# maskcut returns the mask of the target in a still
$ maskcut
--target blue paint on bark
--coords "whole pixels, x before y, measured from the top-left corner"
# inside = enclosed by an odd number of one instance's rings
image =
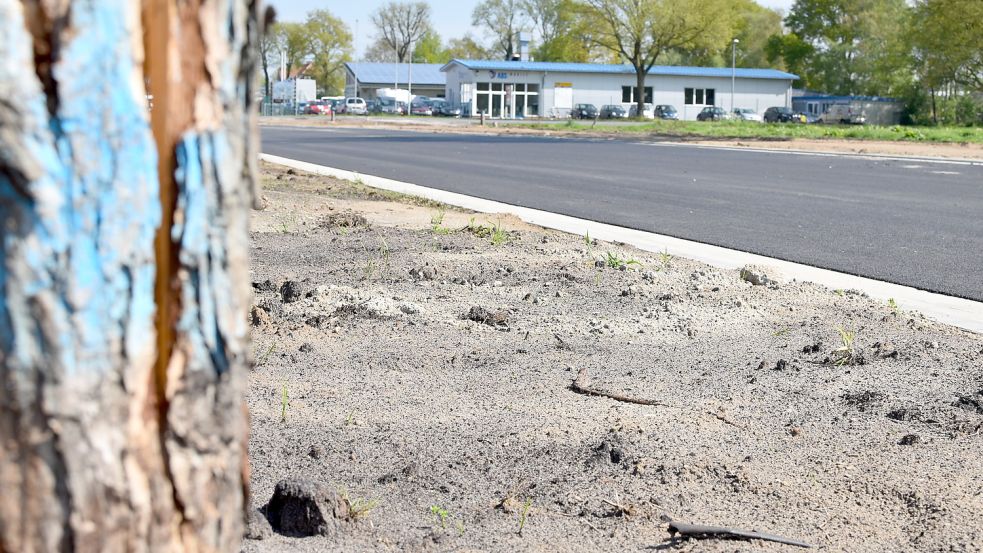
[[[137,333],[143,341],[153,333],[154,293],[154,237],[161,220],[156,166],[156,150],[150,135],[140,67],[133,65],[131,30],[126,13],[134,9],[129,0],[109,0],[102,2],[71,2],[68,17],[76,31],[59,43],[51,69],[58,95],[49,114],[47,96],[56,89],[42,90],[38,80],[25,78],[33,64],[31,40],[19,24],[12,25],[7,38],[0,40],[6,59],[0,62],[0,79],[12,77],[22,85],[18,103],[24,124],[15,144],[3,144],[3,149],[22,153],[13,163],[36,168],[26,186],[28,198],[6,201],[17,196],[10,178],[0,178],[0,222],[18,221],[16,232],[4,231],[0,252],[0,346],[17,362],[9,368],[20,370],[43,370],[35,366],[42,351],[58,355],[57,372],[69,378],[77,374],[103,374],[116,368],[107,361],[134,352],[132,336]],[[40,301],[49,311],[46,331],[41,333],[33,311]]]
[[[178,324],[178,332],[192,342],[191,350],[196,358],[189,363],[188,371],[209,369],[221,374],[227,371],[230,364],[225,346],[225,335],[233,329],[223,327],[218,316],[220,302],[231,301],[232,282],[229,282],[221,201],[221,184],[215,171],[219,161],[216,155],[216,145],[227,143],[223,132],[187,133],[178,144],[176,150],[177,212],[183,216],[176,220],[171,232],[173,241],[180,246],[179,261],[187,276],[182,282],[182,311]]]

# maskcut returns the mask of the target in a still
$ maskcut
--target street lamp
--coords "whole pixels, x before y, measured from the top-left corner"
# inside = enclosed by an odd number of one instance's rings
[[[734,114],[735,101],[734,103],[735,93],[736,71],[736,47],[740,39],[734,38],[732,42],[732,74],[731,107],[731,113]]]

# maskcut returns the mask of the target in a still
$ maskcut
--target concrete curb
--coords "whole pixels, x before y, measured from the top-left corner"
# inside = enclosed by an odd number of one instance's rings
[[[756,265],[775,269],[785,278],[813,282],[834,289],[854,289],[864,291],[872,297],[884,301],[893,298],[900,309],[918,311],[940,322],[963,328],[974,332],[983,333],[983,303],[929,292],[906,286],[894,284],[692,241],[617,226],[445,191],[418,185],[261,153],[260,160],[304,171],[351,181],[358,180],[368,186],[421,197],[482,213],[510,213],[529,223],[581,236],[588,232],[594,238],[607,241],[620,241],[650,252],[667,251],[673,255],[697,260],[722,269],[737,269],[747,265]]]

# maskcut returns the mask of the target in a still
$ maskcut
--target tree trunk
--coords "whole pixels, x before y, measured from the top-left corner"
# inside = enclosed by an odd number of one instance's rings
[[[647,70],[641,67],[636,67],[636,97],[635,97],[637,113],[635,114],[640,118],[645,118],[644,109],[645,98],[644,91],[644,87]]]
[[[101,0],[97,2],[0,0],[0,349],[0,551],[236,551],[242,535],[248,473],[246,454],[247,424],[243,395],[248,349],[245,311],[248,302],[247,217],[255,174],[254,91],[257,0]],[[147,95],[153,94],[153,109],[148,112]]]

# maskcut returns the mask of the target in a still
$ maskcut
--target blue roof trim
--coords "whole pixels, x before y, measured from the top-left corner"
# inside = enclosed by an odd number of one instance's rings
[[[410,77],[408,64],[364,62],[348,62],[344,65],[355,77],[358,82],[364,84],[393,84],[396,79],[401,85],[405,86]],[[446,86],[446,74],[441,71],[442,64],[431,64],[413,63],[412,68],[412,84],[421,86],[432,85]]]
[[[521,71],[539,71],[563,73],[628,74],[635,74],[634,68],[628,65],[550,62],[532,62],[492,60],[469,60],[453,59],[442,67],[440,71],[445,71],[455,63],[472,70]],[[732,77],[732,68],[691,67],[686,66],[652,66],[648,75],[712,77]],[[798,75],[772,69],[746,68],[735,68],[734,73],[736,77],[758,79],[798,80]]]

